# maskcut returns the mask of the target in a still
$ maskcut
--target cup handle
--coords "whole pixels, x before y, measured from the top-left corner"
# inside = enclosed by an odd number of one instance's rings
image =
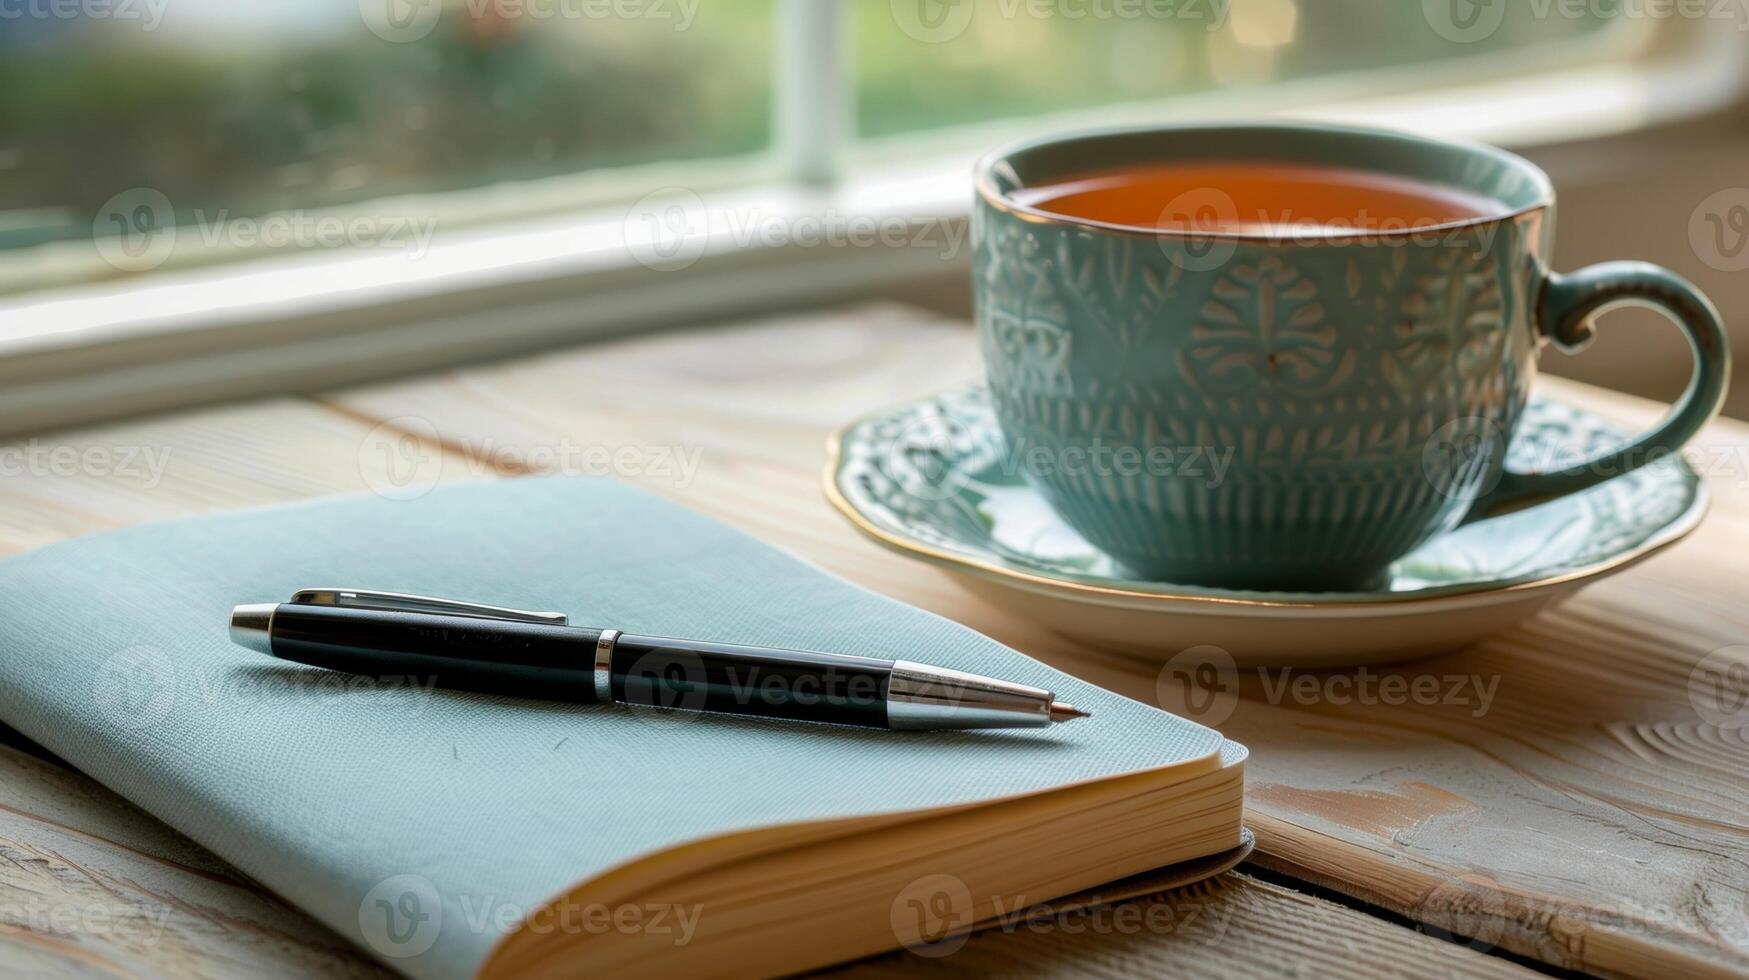
[[[1587,489],[1677,451],[1720,411],[1730,376],[1730,346],[1720,315],[1712,303],[1689,282],[1666,269],[1644,262],[1618,261],[1595,264],[1568,275],[1551,273],[1544,279],[1536,309],[1536,329],[1563,353],[1575,353],[1593,340],[1595,316],[1610,308],[1631,303],[1649,306],[1667,314],[1686,333],[1695,366],[1686,390],[1661,423],[1626,446],[1559,470],[1535,472],[1503,472],[1499,484],[1474,503],[1463,520],[1465,524],[1513,509]]]

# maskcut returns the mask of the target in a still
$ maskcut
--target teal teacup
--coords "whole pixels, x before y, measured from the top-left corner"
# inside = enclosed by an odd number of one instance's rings
[[[1499,150],[1376,131],[1313,125],[1227,125],[1107,131],[1025,142],[998,151],[979,162],[973,223],[975,317],[993,399],[1014,462],[1060,515],[1092,543],[1145,577],[1236,588],[1338,589],[1362,586],[1420,543],[1467,520],[1585,489],[1677,450],[1719,410],[1729,375],[1727,338],[1715,309],[1692,285],[1664,269],[1637,262],[1606,263],[1563,276],[1547,268],[1555,199],[1548,177],[1528,161]],[[1027,190],[1093,173],[1166,163],[1207,161],[1338,166],[1457,188],[1499,202],[1498,213],[1433,225],[1255,233],[1202,231],[1197,209],[1233,206],[1217,185],[1170,206],[1155,225],[1130,226],[1056,214],[1021,202]],[[1543,343],[1571,352],[1591,339],[1593,316],[1609,306],[1638,302],[1663,310],[1686,331],[1696,368],[1686,393],[1664,422],[1638,440],[1590,459],[1508,460],[1508,440],[1526,403]]]

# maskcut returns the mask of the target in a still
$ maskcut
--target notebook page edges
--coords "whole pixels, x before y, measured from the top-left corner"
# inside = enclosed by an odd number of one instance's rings
[[[508,927],[575,882],[653,851],[750,828],[951,806],[1212,757],[1222,751],[1219,733],[1073,679],[952,622],[868,592],[683,507],[607,480],[542,478],[443,487],[412,502],[360,497],[197,518],[77,539],[0,563],[1,719],[222,856],[395,968],[421,978],[469,976]],[[230,643],[225,622],[234,603],[283,600],[300,587],[337,584],[469,599],[514,607],[566,610],[577,625],[884,657],[901,656],[1052,689],[1096,718],[1043,731],[911,735],[730,717],[527,701],[424,688],[406,678],[358,679],[273,660]],[[393,921],[411,896],[421,915]]]

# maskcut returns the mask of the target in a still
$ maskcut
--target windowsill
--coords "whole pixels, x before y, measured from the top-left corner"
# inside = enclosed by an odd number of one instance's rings
[[[421,256],[399,251],[306,253],[174,271],[106,284],[0,297],[0,433],[45,429],[113,415],[268,391],[305,390],[523,351],[618,332],[780,305],[839,299],[891,283],[949,272],[967,262],[963,220],[970,205],[970,169],[976,150],[1022,133],[1149,120],[1272,115],[1393,127],[1522,147],[1577,142],[1705,114],[1737,101],[1741,88],[1738,36],[1716,32],[1672,55],[1526,74],[1523,66],[1488,81],[1458,85],[1418,78],[1432,87],[1365,99],[1335,94],[1353,81],[1332,80],[1301,86],[1293,101],[1311,108],[1271,113],[1286,97],[1277,89],[1037,118],[891,142],[871,150],[865,170],[830,192],[790,188],[717,189],[658,201],[679,206],[694,232],[674,242],[680,257],[669,263],[638,240],[644,217],[637,204],[464,228],[436,237]]]

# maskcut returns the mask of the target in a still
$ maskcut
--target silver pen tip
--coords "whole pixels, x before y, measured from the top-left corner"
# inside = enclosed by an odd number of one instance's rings
[[[229,635],[233,642],[262,653],[272,654],[271,626],[277,603],[252,603],[235,606],[229,624]]]
[[[1089,717],[1090,713],[1081,710],[1069,705],[1058,702],[1052,702],[1049,709],[1050,720],[1054,723],[1062,722],[1077,718]]]

